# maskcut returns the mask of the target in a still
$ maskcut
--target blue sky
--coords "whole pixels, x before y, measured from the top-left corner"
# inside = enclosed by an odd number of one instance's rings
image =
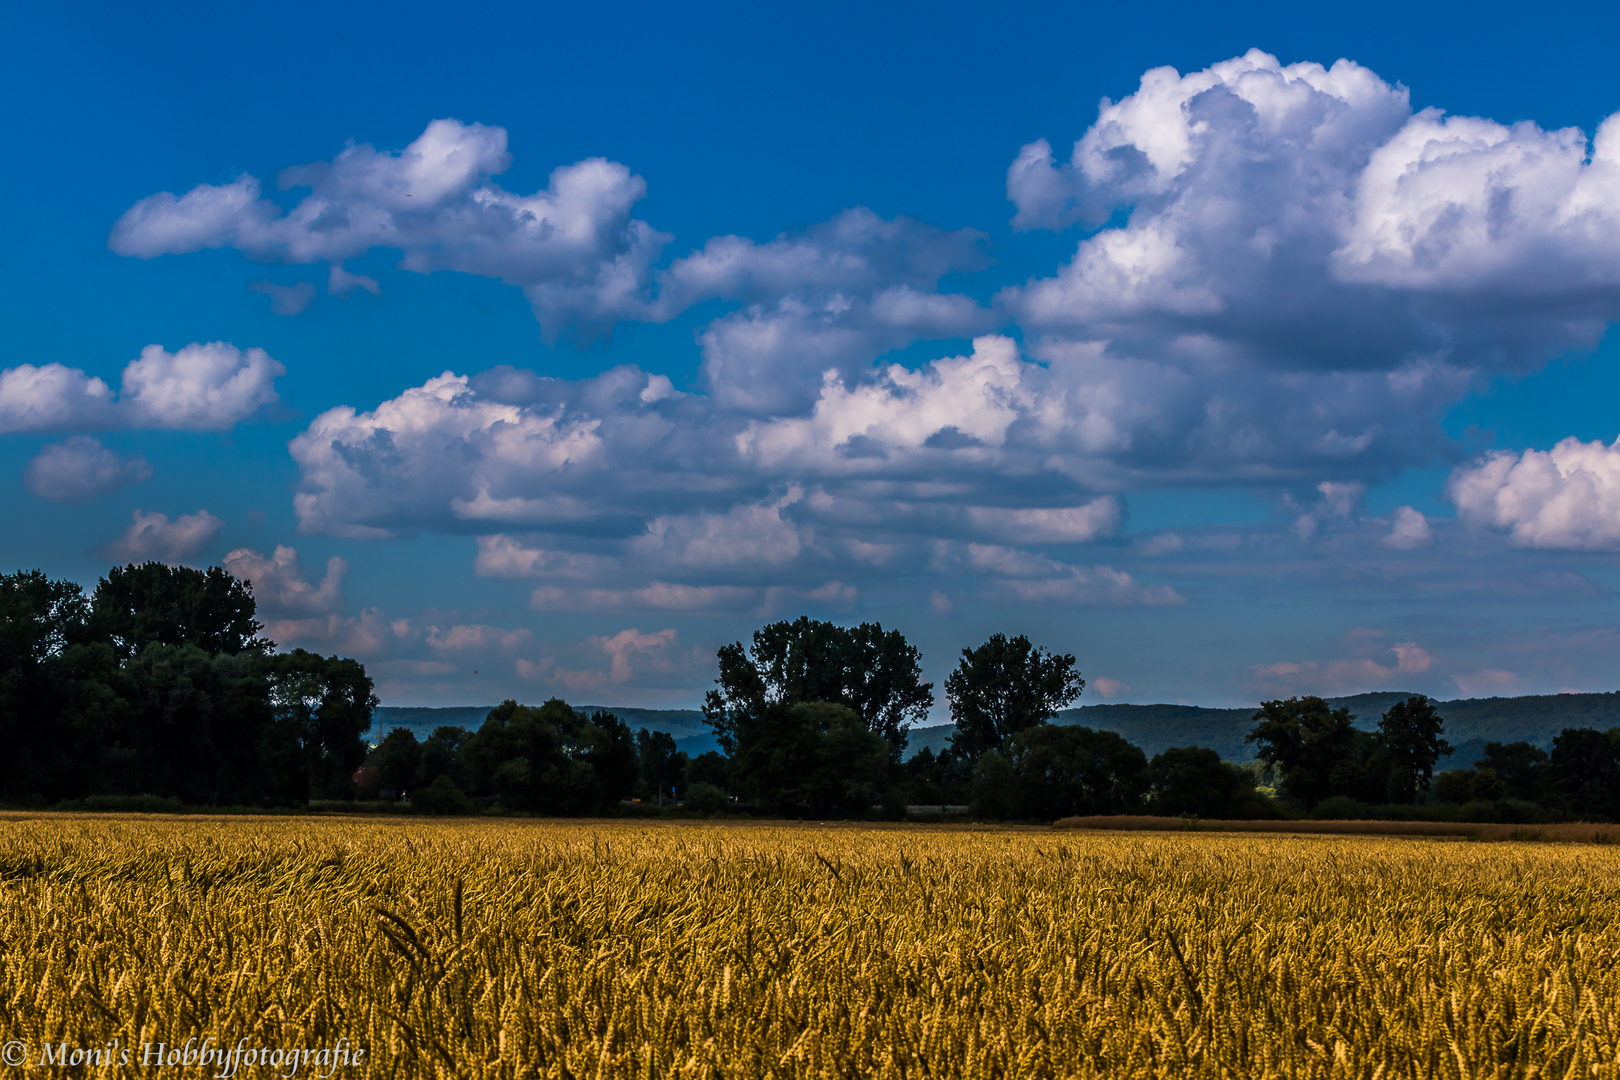
[[[1610,9],[1396,4],[1109,7],[1026,5],[492,7],[469,19],[425,8],[285,4],[271,11],[59,5],[13,14],[0,53],[12,144],[0,161],[0,298],[10,333],[0,360],[0,562],[92,583],[116,559],[222,563],[251,580],[276,640],[365,659],[387,704],[476,704],[508,697],[691,706],[712,678],[714,648],[775,617],[877,620],[907,632],[940,682],[960,649],[1003,629],[1079,655],[1089,700],[1249,703],[1274,694],[1411,688],[1446,697],[1613,688],[1620,508],[1615,319],[1620,317],[1620,119]]]

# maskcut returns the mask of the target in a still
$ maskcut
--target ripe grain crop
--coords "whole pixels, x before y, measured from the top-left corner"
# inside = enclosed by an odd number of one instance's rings
[[[1620,1077],[1620,853],[1614,847],[1393,838],[594,822],[46,817],[0,818],[0,1039],[30,1046],[179,1045],[190,1037],[309,1048],[346,1038],[370,1055],[337,1075],[420,1077]],[[103,1075],[178,1075],[131,1065]]]

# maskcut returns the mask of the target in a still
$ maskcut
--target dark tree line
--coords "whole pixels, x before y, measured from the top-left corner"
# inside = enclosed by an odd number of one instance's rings
[[[296,650],[280,654],[261,636],[250,588],[217,567],[204,571],[151,563],[113,568],[87,597],[79,586],[32,571],[0,576],[0,800],[45,804],[97,795],[153,794],[195,804],[294,805],[315,797],[346,797],[366,749],[362,740],[376,703],[371,682],[357,661]]]
[[[624,800],[803,817],[900,815],[907,804],[969,804],[980,816],[1029,820],[1139,812],[1227,818],[1429,802],[1479,804],[1498,817],[1620,818],[1620,730],[1565,729],[1547,752],[1527,743],[1491,744],[1475,767],[1434,775],[1449,747],[1434,702],[1417,696],[1392,705],[1373,732],[1358,730],[1350,713],[1313,696],[1264,702],[1253,718],[1258,769],[1222,761],[1213,750],[1177,746],[1151,757],[1115,733],[1051,722],[1085,687],[1074,658],[1001,633],[964,652],[944,685],[956,731],[948,748],[904,757],[909,731],[935,703],[916,651],[899,632],[871,623],[849,628],[805,618],[772,624],[719,650],[717,688],[706,696],[703,713],[722,750],[689,757],[666,732],[633,731],[610,712],[583,713],[556,699],[534,707],[504,701],[474,730],[442,726],[424,740],[400,728],[369,749],[363,741],[377,703],[362,665],[351,659],[276,650],[262,635],[250,587],[220,569],[197,570],[150,564],[113,568],[91,592],[33,571],[0,576],[0,801],[40,804],[104,795],[153,795],[195,804],[295,805],[311,799],[404,799],[415,809],[454,814],[481,807],[561,816],[611,812]]]

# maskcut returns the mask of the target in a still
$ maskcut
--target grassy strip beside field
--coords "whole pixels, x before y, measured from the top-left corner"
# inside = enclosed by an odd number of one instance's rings
[[[1432,844],[1392,838],[1077,832],[605,822],[203,818],[119,819],[100,815],[0,819],[0,1040],[91,1046],[212,1038],[311,1047],[343,1037],[370,1050],[367,1066],[340,1075],[474,1077],[901,1077],[1109,1077],[1614,1076],[1620,1073],[1620,849],[1581,846]]]
[[[1062,829],[1137,832],[1193,831],[1215,833],[1252,833],[1436,837],[1447,837],[1486,841],[1538,841],[1607,844],[1620,844],[1620,825],[1577,822],[1542,824],[1518,824],[1371,820],[1229,820],[1121,815],[1060,818],[1053,826]]]

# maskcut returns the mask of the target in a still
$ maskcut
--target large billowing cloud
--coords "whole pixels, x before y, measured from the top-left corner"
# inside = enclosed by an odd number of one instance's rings
[[[1527,450],[1520,454],[1497,451],[1476,464],[1454,471],[1447,491],[1465,521],[1507,532],[1514,544],[1528,548],[1620,551],[1620,440],[1612,445],[1567,438],[1548,451]]]
[[[159,345],[149,345],[123,369],[120,392],[115,396],[104,380],[54,362],[40,366],[25,364],[0,371],[0,433],[129,428],[200,430],[225,430],[279,400],[273,383],[286,369],[260,348],[241,350],[226,342],[192,343],[171,354]]]
[[[480,533],[474,569],[483,576],[537,580],[531,604],[539,610],[723,610],[768,612],[807,601],[837,608],[857,601],[861,581],[946,575],[959,594],[1001,601],[1126,604],[1180,603],[1179,595],[1107,565],[1075,563],[1026,550],[1033,545],[1076,545],[1111,540],[1124,523],[1118,498],[1089,493],[1062,469],[1066,438],[1061,423],[1043,423],[1038,389],[1017,390],[1042,370],[1019,359],[1010,340],[992,337],[977,340],[974,352],[910,372],[896,367],[855,402],[832,374],[809,417],[745,420],[700,396],[676,394],[658,378],[625,367],[583,382],[526,379],[507,371],[476,379],[447,374],[363,414],[341,408],[320,416],[291,445],[305,477],[296,501],[304,531],[375,537],[418,528]]]
[[[1056,228],[1125,211],[1125,223],[1090,234],[1058,274],[1003,293],[1003,301],[1032,339],[1033,354],[1086,389],[1083,398],[1110,401],[1120,464],[1209,480],[1377,476],[1451,452],[1437,417],[1482,374],[1530,370],[1566,348],[1591,346],[1620,307],[1620,118],[1606,121],[1589,151],[1581,132],[1411,111],[1407,93],[1354,63],[1281,65],[1255,51],[1200,72],[1149,71],[1135,94],[1104,105],[1062,165],[1044,140],[1025,147],[1008,173],[1020,228]]]
[[[928,538],[942,533],[1027,542],[1082,542],[1111,537],[1121,526],[1120,503],[1077,482],[1089,435],[1071,425],[1041,366],[1023,361],[1009,339],[985,336],[967,356],[942,359],[913,372],[896,366],[853,388],[829,372],[808,415],[758,419],[724,408],[711,397],[676,393],[665,378],[622,367],[580,382],[542,378],[505,370],[474,378],[447,373],[363,413],[344,407],[320,415],[290,446],[304,476],[296,504],[304,531],[363,536],[425,528],[481,532],[493,526],[639,537],[636,551],[647,561],[683,565],[767,566],[818,550],[807,529],[861,527],[880,516],[887,530]]]
[[[974,335],[991,328],[998,318],[965,296],[936,292],[942,276],[985,266],[984,236],[971,230],[947,232],[906,219],[888,220],[858,208],[811,229],[760,245],[736,236],[713,239],[700,251],[677,261],[661,277],[660,306],[669,314],[711,297],[740,302],[742,308],[711,323],[700,335],[703,380],[717,405],[728,410],[759,415],[805,411],[813,403],[827,371],[848,379],[862,379],[879,355],[915,341]]]

